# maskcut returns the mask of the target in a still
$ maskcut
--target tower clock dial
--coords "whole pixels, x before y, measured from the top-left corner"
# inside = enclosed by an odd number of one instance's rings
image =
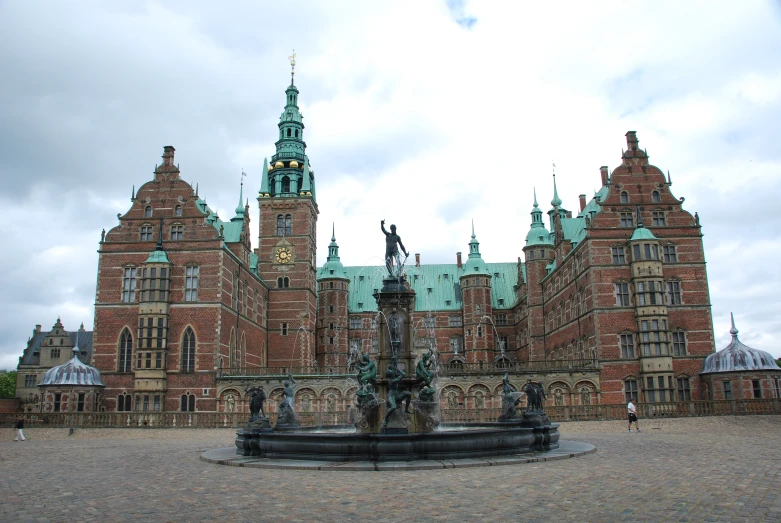
[[[285,264],[292,262],[292,256],[291,249],[287,247],[278,247],[275,254],[275,259],[277,263]]]

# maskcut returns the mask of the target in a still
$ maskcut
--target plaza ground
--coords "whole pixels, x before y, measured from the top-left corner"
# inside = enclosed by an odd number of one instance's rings
[[[476,468],[397,472],[343,472],[247,469],[209,464],[198,459],[205,450],[233,445],[234,429],[77,429],[70,437],[67,429],[28,429],[28,442],[13,442],[14,432],[11,428],[0,430],[0,521],[26,522],[83,521],[302,521],[529,521],[572,521],[595,522],[634,521],[719,521],[738,522],[781,521],[781,416],[716,417],[640,420],[642,432],[627,433],[625,421],[561,423],[562,439],[592,443],[598,452],[583,457],[545,463]]]

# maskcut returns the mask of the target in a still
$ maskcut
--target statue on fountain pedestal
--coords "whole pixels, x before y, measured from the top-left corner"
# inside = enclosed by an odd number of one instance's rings
[[[434,400],[434,396],[436,392],[435,388],[430,385],[435,375],[432,371],[433,362],[431,358],[434,351],[430,351],[424,354],[416,365],[416,377],[420,380],[419,391],[418,393],[420,401],[428,402]]]
[[[264,388],[260,386],[251,387],[250,389],[248,385],[245,388],[245,394],[249,392],[250,398],[249,403],[250,415],[249,422],[251,423],[259,419],[265,419],[267,418],[263,408],[263,405],[267,398]]]
[[[402,274],[401,273],[402,262],[401,261],[398,247],[401,247],[402,252],[405,254],[405,260],[408,256],[408,253],[403,244],[400,237],[396,232],[396,228],[395,224],[390,225],[391,232],[387,231],[384,226],[385,221],[384,218],[381,222],[381,229],[386,237],[386,244],[385,259],[386,267],[391,278],[401,278]],[[394,261],[397,268],[397,274],[394,275],[393,270]]]
[[[388,394],[386,400],[386,414],[383,420],[382,426],[387,428],[388,420],[392,413],[397,410],[401,403],[405,404],[404,414],[410,414],[409,408],[411,397],[411,392],[401,389],[401,381],[406,377],[406,373],[402,370],[398,368],[396,360],[394,358],[388,365],[386,376],[388,380]]]
[[[508,373],[505,373],[503,379],[503,390],[502,413],[497,420],[501,422],[518,421],[520,417],[516,410],[517,405],[520,403],[523,392],[519,392],[515,386],[511,384]]]
[[[359,383],[359,388],[356,395],[359,406],[363,407],[374,400],[376,384],[377,370],[375,362],[373,362],[368,354],[364,354],[360,360],[356,363],[357,373],[357,379]]]

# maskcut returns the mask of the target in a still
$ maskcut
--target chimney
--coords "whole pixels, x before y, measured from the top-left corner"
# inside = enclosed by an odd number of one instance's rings
[[[175,149],[173,146],[164,146],[163,163],[164,166],[173,166],[174,155]]]
[[[608,176],[608,167],[606,166],[601,166],[600,169],[602,185],[604,186],[608,185],[609,181]]]
[[[626,134],[627,146],[630,151],[637,151],[638,147],[638,140],[636,136],[636,131],[628,131]]]
[[[416,253],[415,256],[415,267],[420,267],[420,253]]]
[[[40,333],[41,331],[42,326],[39,324],[37,324],[36,323],[34,332],[36,333]]]
[[[457,252],[457,268],[462,268],[462,254],[461,252]]]
[[[581,212],[585,209],[586,203],[586,195],[584,194],[580,194],[579,197],[580,208],[580,212]]]

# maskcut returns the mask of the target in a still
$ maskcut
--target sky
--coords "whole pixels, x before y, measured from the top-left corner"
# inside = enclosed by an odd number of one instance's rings
[[[396,224],[406,247],[427,263],[454,263],[457,251],[467,252],[472,220],[486,262],[509,262],[521,257],[535,189],[544,212],[552,195],[551,163],[555,161],[558,190],[566,208],[577,211],[579,194],[593,195],[600,185],[599,166],[618,167],[627,130],[635,130],[652,163],[672,175],[672,194],[685,198],[684,209],[699,214],[703,231],[717,350],[729,343],[729,314],[733,311],[742,342],[781,357],[781,217],[775,208],[781,196],[781,2],[535,2],[435,0],[356,2],[176,1],[49,2],[0,0],[0,199],[9,236],[0,264],[0,369],[14,368],[36,323],[48,330],[60,316],[66,329],[92,328],[100,232],[117,225],[117,214],[128,211],[132,189],[150,180],[164,145],[174,145],[183,179],[199,186],[199,194],[225,220],[233,216],[244,170],[255,232],[258,222],[257,194],[263,158],[272,156],[290,72],[288,57],[296,49],[296,78],[309,158],[316,177],[318,205],[318,264],[324,263],[333,223],[344,265],[380,265],[383,248],[379,219]]]

